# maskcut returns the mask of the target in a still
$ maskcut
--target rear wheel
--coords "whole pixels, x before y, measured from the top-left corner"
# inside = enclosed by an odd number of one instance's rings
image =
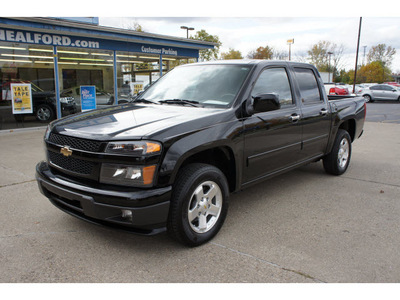
[[[210,165],[197,163],[186,166],[179,174],[174,187],[171,202],[169,217],[167,225],[169,234],[174,238],[183,243],[190,246],[198,246],[207,242],[213,238],[218,232],[222,226],[227,214],[228,206],[229,191],[227,181],[223,173],[215,167]]]
[[[350,136],[347,131],[343,130],[344,129],[339,129],[331,152],[323,158],[323,165],[326,172],[330,174],[337,175],[342,175],[347,169],[349,165],[351,156],[351,140]]]

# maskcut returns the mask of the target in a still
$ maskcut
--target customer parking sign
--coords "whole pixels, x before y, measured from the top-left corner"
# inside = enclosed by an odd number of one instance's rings
[[[96,109],[96,86],[80,86],[81,107],[82,112],[90,110]]]

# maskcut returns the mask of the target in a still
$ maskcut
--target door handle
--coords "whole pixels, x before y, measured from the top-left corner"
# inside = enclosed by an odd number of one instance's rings
[[[290,121],[294,123],[295,122],[297,122],[300,118],[301,117],[297,114],[294,114],[289,117]]]
[[[322,108],[320,112],[320,115],[323,116],[327,115],[328,112],[326,108]]]

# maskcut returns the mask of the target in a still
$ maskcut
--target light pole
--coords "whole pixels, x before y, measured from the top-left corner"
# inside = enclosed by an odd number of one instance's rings
[[[330,82],[330,77],[331,65],[330,61],[331,63],[331,56],[333,53],[334,52],[329,52],[327,53],[329,57],[328,73],[328,82]]]
[[[192,27],[182,26],[179,28],[184,29],[187,31],[187,40],[189,38],[188,35],[189,30],[194,30],[194,28]]]
[[[291,44],[294,44],[294,38],[292,39],[287,40],[287,44],[289,45],[289,61],[291,61]]]

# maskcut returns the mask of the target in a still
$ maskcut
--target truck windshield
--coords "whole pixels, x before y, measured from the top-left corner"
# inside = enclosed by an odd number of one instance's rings
[[[183,105],[196,103],[200,106],[207,107],[229,107],[234,100],[249,72],[251,66],[227,65],[186,65],[172,70],[153,85],[148,88],[136,101],[149,101],[164,104],[179,104]]]

